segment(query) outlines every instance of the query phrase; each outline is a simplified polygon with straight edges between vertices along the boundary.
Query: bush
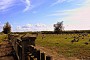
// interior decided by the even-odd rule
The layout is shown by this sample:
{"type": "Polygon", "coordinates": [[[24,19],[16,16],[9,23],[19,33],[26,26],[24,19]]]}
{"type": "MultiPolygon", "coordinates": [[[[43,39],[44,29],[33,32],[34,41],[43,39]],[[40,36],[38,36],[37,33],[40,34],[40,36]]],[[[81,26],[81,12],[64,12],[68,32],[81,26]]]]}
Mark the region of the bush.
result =
{"type": "Polygon", "coordinates": [[[11,26],[8,22],[4,25],[3,29],[3,33],[7,34],[11,32],[11,26]]]}

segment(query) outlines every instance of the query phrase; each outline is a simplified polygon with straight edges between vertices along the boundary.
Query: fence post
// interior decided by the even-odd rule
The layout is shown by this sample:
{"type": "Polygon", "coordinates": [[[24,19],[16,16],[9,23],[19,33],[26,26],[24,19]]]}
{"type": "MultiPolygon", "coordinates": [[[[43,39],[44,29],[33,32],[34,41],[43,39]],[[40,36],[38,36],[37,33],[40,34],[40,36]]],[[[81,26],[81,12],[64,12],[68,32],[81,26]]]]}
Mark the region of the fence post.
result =
{"type": "Polygon", "coordinates": [[[52,57],[53,56],[46,56],[46,60],[53,60],[52,57]]]}
{"type": "Polygon", "coordinates": [[[41,54],[41,60],[46,60],[45,52],[44,52],[42,53],[41,54]]]}
{"type": "Polygon", "coordinates": [[[33,55],[29,53],[31,52],[27,52],[27,59],[30,60],[30,56],[33,55]]]}
{"type": "Polygon", "coordinates": [[[37,50],[36,54],[37,56],[37,60],[40,60],[40,50],[37,50]]]}
{"type": "Polygon", "coordinates": [[[34,46],[32,45],[31,44],[29,49],[30,53],[32,53],[34,49],[34,46]]]}
{"type": "Polygon", "coordinates": [[[32,56],[33,54],[36,59],[37,55],[36,52],[37,54],[37,50],[34,46],[34,49],[32,53],[32,56]]]}
{"type": "Polygon", "coordinates": [[[25,56],[24,47],[23,41],[22,43],[22,60],[25,60],[25,56]]]}
{"type": "Polygon", "coordinates": [[[30,60],[34,60],[34,56],[30,56],[30,60]]]}
{"type": "Polygon", "coordinates": [[[37,60],[37,58],[34,58],[34,60],[37,60]]]}

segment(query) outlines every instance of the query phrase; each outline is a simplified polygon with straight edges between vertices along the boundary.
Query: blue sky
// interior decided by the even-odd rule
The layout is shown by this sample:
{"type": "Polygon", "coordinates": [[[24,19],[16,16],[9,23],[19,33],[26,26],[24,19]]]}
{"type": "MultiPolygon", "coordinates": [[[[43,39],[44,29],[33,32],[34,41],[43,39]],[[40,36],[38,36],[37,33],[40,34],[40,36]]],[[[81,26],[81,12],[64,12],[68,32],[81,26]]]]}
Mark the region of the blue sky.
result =
{"type": "Polygon", "coordinates": [[[86,30],[90,29],[90,23],[89,25],[90,19],[90,0],[76,0],[78,1],[74,0],[0,0],[0,31],[2,31],[2,28],[4,24],[8,21],[12,26],[12,31],[43,31],[41,30],[47,31],[45,30],[50,31],[48,30],[52,31],[54,28],[53,29],[53,24],[57,23],[58,22],[64,21],[64,23],[63,23],[66,31],[67,30],[84,30],[82,29],[86,30]]]}

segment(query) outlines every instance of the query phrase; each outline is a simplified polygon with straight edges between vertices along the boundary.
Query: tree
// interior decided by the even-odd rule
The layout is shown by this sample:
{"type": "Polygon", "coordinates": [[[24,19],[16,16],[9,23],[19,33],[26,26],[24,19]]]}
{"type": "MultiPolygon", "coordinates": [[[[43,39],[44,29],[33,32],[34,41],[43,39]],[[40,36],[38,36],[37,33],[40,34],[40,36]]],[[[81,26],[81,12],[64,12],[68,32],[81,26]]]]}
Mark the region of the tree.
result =
{"type": "Polygon", "coordinates": [[[64,29],[63,25],[63,21],[59,22],[56,23],[58,24],[54,24],[54,32],[57,33],[61,33],[64,29]]]}
{"type": "Polygon", "coordinates": [[[7,34],[11,32],[11,26],[8,22],[6,23],[5,24],[3,28],[3,33],[7,34]]]}

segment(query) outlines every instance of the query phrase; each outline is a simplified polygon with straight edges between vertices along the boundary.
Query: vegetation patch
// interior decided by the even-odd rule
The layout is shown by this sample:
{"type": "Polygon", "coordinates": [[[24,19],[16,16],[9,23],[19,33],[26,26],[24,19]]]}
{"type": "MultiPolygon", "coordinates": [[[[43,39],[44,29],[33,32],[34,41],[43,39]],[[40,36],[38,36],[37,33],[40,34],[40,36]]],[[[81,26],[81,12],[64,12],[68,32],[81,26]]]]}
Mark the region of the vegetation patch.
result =
{"type": "Polygon", "coordinates": [[[8,37],[7,34],[0,34],[0,43],[5,39],[9,38],[8,37]]]}
{"type": "Polygon", "coordinates": [[[89,34],[85,36],[82,35],[84,34],[39,34],[37,37],[36,41],[36,45],[37,45],[50,49],[55,51],[60,55],[62,55],[66,57],[76,57],[80,59],[90,59],[90,40],[89,42],[90,38],[90,34],[89,34]],[[77,39],[79,40],[72,43],[71,41],[75,39],[76,41],[77,39]],[[87,42],[89,44],[84,44],[87,42]]]}

